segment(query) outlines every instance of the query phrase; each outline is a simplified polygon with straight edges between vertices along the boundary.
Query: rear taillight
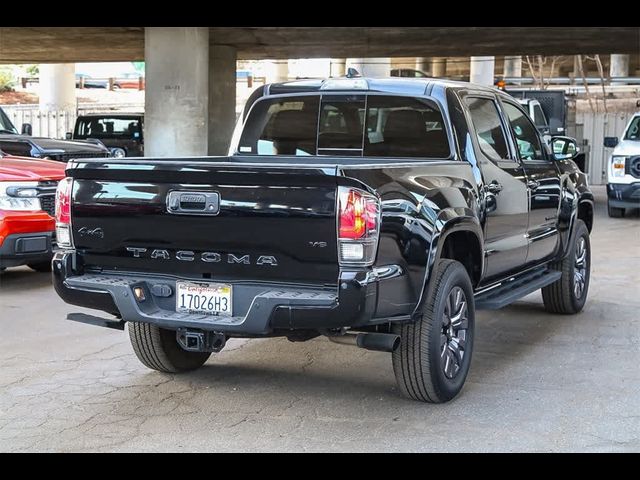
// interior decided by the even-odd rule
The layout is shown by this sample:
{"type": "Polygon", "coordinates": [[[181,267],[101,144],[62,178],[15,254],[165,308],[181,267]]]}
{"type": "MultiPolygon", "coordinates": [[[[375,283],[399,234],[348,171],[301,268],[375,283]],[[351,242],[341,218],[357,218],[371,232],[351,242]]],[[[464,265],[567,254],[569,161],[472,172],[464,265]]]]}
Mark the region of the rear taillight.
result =
{"type": "Polygon", "coordinates": [[[72,248],[71,223],[71,199],[73,179],[68,177],[59,182],[56,193],[55,211],[56,227],[56,239],[58,246],[72,248]]]}
{"type": "Polygon", "coordinates": [[[380,224],[380,206],[379,201],[375,196],[361,190],[345,187],[339,187],[338,194],[339,219],[338,223],[339,233],[338,245],[339,249],[339,260],[341,265],[347,265],[368,266],[374,263],[376,254],[380,224]]]}

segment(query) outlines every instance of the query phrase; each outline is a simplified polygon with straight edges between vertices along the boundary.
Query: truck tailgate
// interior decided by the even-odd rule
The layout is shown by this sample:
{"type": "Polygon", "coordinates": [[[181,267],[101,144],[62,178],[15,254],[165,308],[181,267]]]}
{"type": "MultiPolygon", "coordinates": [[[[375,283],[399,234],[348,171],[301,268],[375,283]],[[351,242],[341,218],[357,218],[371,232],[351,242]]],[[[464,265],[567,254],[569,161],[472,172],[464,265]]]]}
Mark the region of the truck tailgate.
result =
{"type": "Polygon", "coordinates": [[[71,164],[66,175],[73,177],[72,226],[74,245],[85,266],[112,270],[172,274],[185,277],[239,281],[267,281],[335,285],[338,280],[336,217],[336,169],[332,167],[240,164],[191,160],[145,160],[134,161],[85,161],[71,164]]]}

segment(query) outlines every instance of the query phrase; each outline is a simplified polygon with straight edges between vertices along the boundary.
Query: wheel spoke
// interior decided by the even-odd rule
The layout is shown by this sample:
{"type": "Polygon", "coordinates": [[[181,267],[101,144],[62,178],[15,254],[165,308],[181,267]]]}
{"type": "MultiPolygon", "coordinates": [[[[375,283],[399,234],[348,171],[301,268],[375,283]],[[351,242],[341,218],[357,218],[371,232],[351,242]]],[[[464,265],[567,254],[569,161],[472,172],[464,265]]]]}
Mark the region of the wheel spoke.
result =
{"type": "Polygon", "coordinates": [[[452,354],[450,350],[447,347],[446,352],[444,370],[445,375],[449,378],[453,378],[455,374],[455,362],[452,354]]]}
{"type": "Polygon", "coordinates": [[[458,310],[451,318],[451,323],[454,329],[458,330],[462,328],[467,329],[466,322],[466,318],[467,308],[466,301],[463,301],[460,306],[458,310]],[[465,324],[463,327],[463,323],[465,324]]]}
{"type": "Polygon", "coordinates": [[[455,339],[460,349],[463,351],[466,349],[466,331],[462,330],[464,331],[460,331],[455,339]]]}
{"type": "Polygon", "coordinates": [[[457,340],[458,339],[452,339],[452,340],[448,345],[448,347],[452,353],[455,360],[458,365],[461,365],[463,353],[461,352],[459,344],[457,340]]]}

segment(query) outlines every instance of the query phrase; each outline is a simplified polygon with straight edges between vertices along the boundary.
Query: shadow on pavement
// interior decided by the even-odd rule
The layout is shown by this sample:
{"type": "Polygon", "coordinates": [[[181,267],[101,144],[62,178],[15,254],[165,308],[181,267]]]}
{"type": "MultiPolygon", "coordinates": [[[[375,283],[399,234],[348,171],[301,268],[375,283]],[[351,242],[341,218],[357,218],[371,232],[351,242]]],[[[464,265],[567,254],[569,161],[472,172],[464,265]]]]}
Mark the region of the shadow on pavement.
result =
{"type": "Polygon", "coordinates": [[[27,267],[18,267],[16,268],[9,268],[0,273],[0,294],[6,294],[33,288],[40,288],[48,286],[51,286],[51,273],[46,273],[36,272],[27,267]]]}

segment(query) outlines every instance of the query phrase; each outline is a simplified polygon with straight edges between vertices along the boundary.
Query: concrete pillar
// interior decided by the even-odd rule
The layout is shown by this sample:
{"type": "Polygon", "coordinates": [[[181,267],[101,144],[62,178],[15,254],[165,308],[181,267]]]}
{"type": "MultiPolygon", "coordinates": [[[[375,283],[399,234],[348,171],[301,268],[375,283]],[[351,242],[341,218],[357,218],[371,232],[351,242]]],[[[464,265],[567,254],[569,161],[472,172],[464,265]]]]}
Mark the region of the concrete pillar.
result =
{"type": "Polygon", "coordinates": [[[446,76],[446,57],[433,57],[431,61],[431,75],[437,78],[446,76]]]}
{"type": "Polygon", "coordinates": [[[627,54],[612,54],[610,58],[610,77],[629,77],[629,62],[630,56],[627,54]]]}
{"type": "Polygon", "coordinates": [[[216,45],[212,45],[210,49],[209,64],[209,102],[208,135],[208,155],[226,155],[235,124],[236,118],[236,64],[237,56],[235,47],[216,45]]]}
{"type": "Polygon", "coordinates": [[[355,68],[363,77],[375,77],[379,78],[390,77],[391,69],[391,59],[387,57],[373,57],[369,58],[348,58],[346,62],[348,68],[355,68]]]}
{"type": "Polygon", "coordinates": [[[495,58],[492,56],[472,56],[470,63],[470,82],[475,83],[480,85],[491,86],[494,84],[494,80],[495,58]]]}
{"type": "Polygon", "coordinates": [[[266,80],[266,83],[272,83],[285,82],[289,80],[289,74],[288,59],[280,59],[278,60],[269,60],[265,61],[264,68],[266,80]]]}
{"type": "Polygon", "coordinates": [[[346,72],[346,59],[342,58],[331,58],[330,61],[330,77],[341,77],[345,76],[346,72]]]}
{"type": "Polygon", "coordinates": [[[75,112],[76,108],[75,87],[75,64],[41,64],[39,68],[39,105],[41,110],[50,111],[58,111],[62,110],[75,112]]]}
{"type": "Polygon", "coordinates": [[[429,67],[429,62],[428,58],[422,57],[416,57],[415,65],[415,69],[421,71],[425,73],[428,73],[429,67]]]}
{"type": "Polygon", "coordinates": [[[515,77],[518,78],[522,77],[522,56],[505,56],[504,61],[503,76],[506,78],[511,78],[515,77]]]}
{"type": "Polygon", "coordinates": [[[146,69],[145,120],[145,155],[150,156],[203,156],[208,154],[209,84],[209,27],[146,27],[145,32],[145,65],[146,69]]]}

